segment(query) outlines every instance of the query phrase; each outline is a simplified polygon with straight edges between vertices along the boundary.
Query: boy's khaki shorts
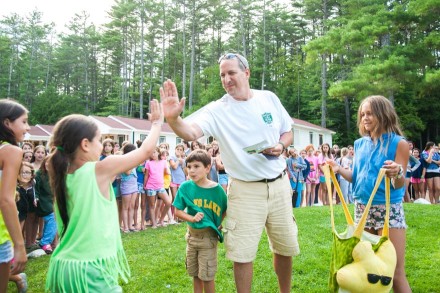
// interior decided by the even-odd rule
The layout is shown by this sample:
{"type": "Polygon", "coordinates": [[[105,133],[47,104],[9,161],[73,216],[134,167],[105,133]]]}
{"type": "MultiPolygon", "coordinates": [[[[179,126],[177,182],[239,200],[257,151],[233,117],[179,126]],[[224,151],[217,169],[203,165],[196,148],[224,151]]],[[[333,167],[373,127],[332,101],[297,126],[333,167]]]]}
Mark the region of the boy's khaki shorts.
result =
{"type": "Polygon", "coordinates": [[[228,188],[228,207],[226,221],[223,227],[225,237],[226,257],[234,262],[245,263],[251,262],[255,259],[260,239],[264,228],[268,236],[270,248],[273,253],[284,256],[294,256],[299,254],[298,233],[298,228],[293,213],[291,201],[291,188],[288,177],[284,175],[283,177],[270,183],[258,182],[245,182],[237,179],[231,178],[228,188]]]}
{"type": "Polygon", "coordinates": [[[187,242],[186,255],[186,268],[189,275],[193,277],[197,277],[203,281],[211,281],[215,279],[215,275],[217,271],[217,251],[218,237],[216,232],[212,228],[198,229],[189,228],[185,237],[187,242]]]}

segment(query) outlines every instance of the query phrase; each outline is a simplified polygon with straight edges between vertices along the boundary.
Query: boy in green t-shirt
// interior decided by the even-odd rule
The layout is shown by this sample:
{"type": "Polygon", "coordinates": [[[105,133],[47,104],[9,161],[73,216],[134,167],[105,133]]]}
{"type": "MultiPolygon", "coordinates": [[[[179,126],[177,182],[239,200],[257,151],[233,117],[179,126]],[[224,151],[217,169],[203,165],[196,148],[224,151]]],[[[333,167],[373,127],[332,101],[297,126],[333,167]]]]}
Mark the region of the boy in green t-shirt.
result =
{"type": "Polygon", "coordinates": [[[176,216],[188,222],[188,230],[186,236],[187,243],[186,256],[186,264],[188,274],[193,277],[194,292],[215,292],[215,274],[217,270],[217,245],[218,241],[223,242],[223,235],[221,231],[221,223],[225,215],[227,207],[227,198],[223,189],[219,184],[208,179],[207,177],[210,171],[211,163],[211,159],[208,153],[204,150],[197,149],[190,153],[186,160],[186,166],[191,180],[184,182],[179,188],[175,199],[173,205],[176,209],[176,216]]]}

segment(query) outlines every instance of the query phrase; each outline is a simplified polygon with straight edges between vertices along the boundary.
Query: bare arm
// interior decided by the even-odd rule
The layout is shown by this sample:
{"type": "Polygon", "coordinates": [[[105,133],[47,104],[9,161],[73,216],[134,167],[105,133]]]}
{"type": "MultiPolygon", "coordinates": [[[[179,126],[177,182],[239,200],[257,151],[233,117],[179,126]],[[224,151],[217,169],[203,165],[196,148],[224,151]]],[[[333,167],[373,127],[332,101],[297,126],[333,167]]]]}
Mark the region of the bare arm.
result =
{"type": "Polygon", "coordinates": [[[153,100],[150,104],[152,126],[149,134],[142,144],[141,147],[124,155],[110,156],[104,160],[100,161],[96,163],[96,172],[100,178],[111,180],[118,174],[131,170],[149,158],[153,152],[155,148],[160,134],[163,118],[161,107],[157,100],[153,100]]]}
{"type": "Polygon", "coordinates": [[[15,146],[5,146],[2,150],[2,157],[5,157],[7,153],[7,158],[2,159],[3,168],[2,177],[2,182],[0,192],[0,209],[7,229],[11,237],[14,248],[14,258],[15,260],[12,266],[11,274],[15,275],[23,271],[25,267],[27,260],[23,237],[18,218],[18,213],[15,202],[16,184],[22,158],[22,150],[15,146]]]}
{"type": "Polygon", "coordinates": [[[331,159],[327,159],[325,163],[329,164],[332,168],[335,173],[339,173],[344,179],[350,182],[352,182],[352,170],[348,169],[342,167],[333,160],[331,159]]]}
{"type": "Polygon", "coordinates": [[[176,216],[185,221],[193,223],[198,222],[199,222],[203,219],[204,215],[202,212],[198,212],[195,216],[190,215],[183,211],[176,208],[175,211],[176,216]]]}
{"type": "Polygon", "coordinates": [[[190,124],[184,121],[180,116],[183,110],[185,103],[185,98],[183,98],[179,101],[177,90],[175,83],[170,80],[166,80],[160,90],[160,95],[165,117],[168,123],[173,130],[177,135],[185,140],[189,141],[193,141],[203,136],[203,132],[199,126],[195,124],[190,124]]]}
{"type": "Polygon", "coordinates": [[[390,161],[385,161],[383,168],[387,169],[386,176],[392,179],[393,188],[397,189],[403,187],[405,183],[405,172],[406,168],[403,168],[403,175],[399,178],[395,178],[398,174],[400,170],[400,166],[407,166],[409,158],[409,145],[405,140],[401,140],[398,144],[395,159],[394,161],[388,160],[390,161]]]}

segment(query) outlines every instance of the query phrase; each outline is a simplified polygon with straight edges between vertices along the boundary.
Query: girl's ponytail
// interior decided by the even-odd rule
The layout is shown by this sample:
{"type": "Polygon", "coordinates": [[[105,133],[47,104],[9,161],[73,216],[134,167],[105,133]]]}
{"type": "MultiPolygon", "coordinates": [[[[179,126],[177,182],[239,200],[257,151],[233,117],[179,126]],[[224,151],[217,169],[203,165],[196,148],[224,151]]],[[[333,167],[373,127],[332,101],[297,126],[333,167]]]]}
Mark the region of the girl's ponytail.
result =
{"type": "Polygon", "coordinates": [[[66,180],[70,163],[74,161],[77,150],[83,139],[93,140],[98,131],[97,125],[89,118],[83,115],[74,115],[67,116],[62,119],[55,125],[51,144],[52,150],[49,160],[49,164],[48,169],[51,188],[54,195],[63,226],[60,237],[63,237],[67,229],[69,222],[69,215],[67,209],[67,204],[70,196],[67,191],[66,180]]]}

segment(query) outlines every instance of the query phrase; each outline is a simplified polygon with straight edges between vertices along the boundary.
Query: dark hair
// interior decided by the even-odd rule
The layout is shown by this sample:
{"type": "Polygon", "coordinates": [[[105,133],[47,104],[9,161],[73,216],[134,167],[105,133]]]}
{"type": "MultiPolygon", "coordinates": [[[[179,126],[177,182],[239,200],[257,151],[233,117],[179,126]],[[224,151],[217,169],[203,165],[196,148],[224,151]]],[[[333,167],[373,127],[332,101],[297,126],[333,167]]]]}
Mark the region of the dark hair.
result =
{"type": "Polygon", "coordinates": [[[436,144],[435,143],[431,141],[428,141],[426,144],[425,149],[423,150],[427,151],[432,147],[436,144]]]}
{"type": "Polygon", "coordinates": [[[109,138],[102,140],[103,149],[101,154],[103,155],[107,155],[105,153],[105,145],[107,144],[111,144],[112,148],[111,154],[115,153],[114,152],[114,148],[115,144],[113,140],[109,138]]]}
{"type": "Polygon", "coordinates": [[[127,144],[126,143],[122,149],[123,154],[126,154],[136,149],[136,146],[134,144],[128,143],[127,144]]]}
{"type": "Polygon", "coordinates": [[[209,166],[211,163],[211,157],[207,151],[202,149],[198,149],[191,152],[186,159],[186,163],[197,162],[201,162],[204,166],[205,167],[209,166]]]}
{"type": "Polygon", "coordinates": [[[205,149],[204,144],[200,143],[199,141],[195,140],[196,141],[192,141],[191,144],[191,149],[193,152],[195,145],[197,145],[199,146],[199,149],[205,149]]]}
{"type": "Polygon", "coordinates": [[[65,117],[56,123],[53,132],[52,143],[51,141],[52,152],[48,158],[49,162],[48,168],[51,188],[56,200],[60,216],[63,223],[63,229],[60,236],[62,238],[69,224],[69,216],[67,210],[67,203],[69,195],[67,192],[66,179],[69,164],[74,160],[77,150],[83,139],[87,139],[91,142],[96,135],[98,130],[97,125],[89,118],[83,115],[74,114],[65,117]]]}
{"type": "Polygon", "coordinates": [[[13,122],[20,117],[28,112],[26,108],[17,102],[9,99],[2,99],[0,102],[0,141],[4,141],[17,146],[17,141],[13,132],[10,128],[6,126],[5,121],[8,120],[11,122],[13,122]]]}
{"type": "Polygon", "coordinates": [[[141,140],[137,140],[136,143],[138,148],[140,148],[142,144],[142,141],[141,140]]]}
{"type": "Polygon", "coordinates": [[[21,146],[22,150],[26,144],[27,145],[31,147],[33,153],[34,147],[34,145],[30,142],[23,142],[21,146]]]}

